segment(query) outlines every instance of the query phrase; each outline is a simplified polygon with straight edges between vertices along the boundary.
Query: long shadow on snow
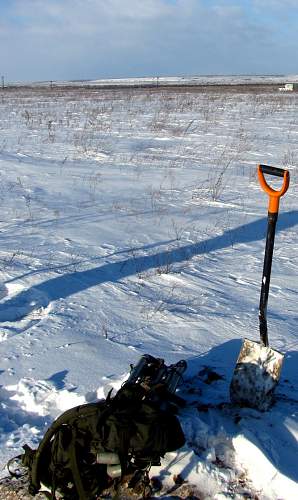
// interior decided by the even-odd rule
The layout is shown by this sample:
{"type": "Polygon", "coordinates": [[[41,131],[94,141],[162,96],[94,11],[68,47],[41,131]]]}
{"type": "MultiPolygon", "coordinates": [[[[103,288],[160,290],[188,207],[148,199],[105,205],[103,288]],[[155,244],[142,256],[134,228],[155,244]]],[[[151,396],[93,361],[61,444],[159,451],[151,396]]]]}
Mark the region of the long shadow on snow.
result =
{"type": "MultiPolygon", "coordinates": [[[[113,252],[109,254],[103,255],[99,257],[89,258],[83,258],[76,264],[81,265],[92,262],[96,262],[104,260],[110,257],[119,255],[130,252],[149,250],[158,246],[168,245],[172,243],[177,240],[171,239],[170,240],[158,241],[160,242],[145,245],[141,247],[132,247],[113,252]]],[[[29,276],[42,274],[42,273],[56,270],[61,272],[61,270],[66,270],[74,266],[72,263],[70,264],[57,265],[50,267],[48,266],[31,271],[18,276],[6,281],[6,283],[12,283],[17,281],[25,277],[29,276]]],[[[7,295],[7,291],[4,285],[3,290],[4,296],[7,295]]],[[[1,295],[2,291],[0,287],[0,299],[2,298],[1,295]]]]}
{"type": "MultiPolygon", "coordinates": [[[[291,419],[293,428],[297,428],[298,422],[298,396],[297,375],[298,351],[290,351],[285,357],[280,381],[275,390],[276,402],[268,412],[261,412],[248,408],[240,408],[229,403],[229,388],[236,362],[241,346],[241,340],[235,339],[226,342],[201,355],[187,360],[188,366],[187,372],[185,377],[186,389],[182,385],[181,396],[190,401],[197,401],[197,405],[192,406],[195,418],[202,422],[198,432],[186,428],[186,438],[189,443],[188,448],[192,448],[200,455],[200,451],[196,451],[208,446],[212,447],[218,438],[218,448],[234,449],[232,439],[241,435],[258,447],[278,471],[298,483],[297,455],[298,449],[296,437],[290,432],[288,427],[291,419]],[[222,379],[207,380],[199,374],[207,368],[223,377],[222,379]],[[193,442],[193,436],[199,436],[199,442],[193,442]],[[204,426],[208,425],[208,433],[204,426]],[[202,435],[202,428],[205,430],[202,435]]],[[[197,464],[197,460],[193,457],[180,474],[184,478],[197,464]]],[[[182,455],[187,449],[181,449],[182,455]]],[[[167,475],[166,468],[162,474],[167,475]]],[[[189,417],[187,408],[186,418],[189,417]]]]}
{"type": "MultiPolygon", "coordinates": [[[[115,263],[110,263],[88,270],[75,272],[52,278],[22,292],[0,305],[0,322],[15,321],[24,317],[40,306],[46,307],[52,301],[65,298],[99,284],[110,282],[116,282],[122,279],[154,268],[183,262],[195,256],[205,254],[226,248],[238,243],[248,243],[265,238],[267,218],[263,218],[224,232],[223,234],[198,243],[190,244],[182,247],[145,256],[134,257],[115,263]],[[32,290],[39,292],[43,295],[43,302],[36,304],[32,299],[32,290]]],[[[285,230],[298,224],[298,210],[280,214],[277,230],[285,230]]]]}

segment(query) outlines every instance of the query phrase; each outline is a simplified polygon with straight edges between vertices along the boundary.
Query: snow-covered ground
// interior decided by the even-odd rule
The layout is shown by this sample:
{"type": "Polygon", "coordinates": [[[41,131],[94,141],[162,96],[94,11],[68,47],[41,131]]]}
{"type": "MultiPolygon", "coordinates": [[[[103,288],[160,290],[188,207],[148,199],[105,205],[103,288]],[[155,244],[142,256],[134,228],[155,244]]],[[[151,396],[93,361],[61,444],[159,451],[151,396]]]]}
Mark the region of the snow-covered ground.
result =
{"type": "Polygon", "coordinates": [[[188,367],[181,393],[189,403],[179,414],[188,441],[184,448],[166,456],[160,468],[150,471],[163,481],[162,497],[176,496],[174,477],[179,475],[185,482],[180,489],[193,484],[200,499],[248,498],[288,500],[297,498],[298,376],[297,292],[298,208],[297,198],[298,100],[297,93],[214,91],[121,90],[44,88],[23,88],[2,90],[0,94],[0,252],[1,424],[1,464],[20,452],[24,442],[36,446],[50,422],[66,408],[103,397],[111,387],[118,388],[128,375],[130,363],[135,363],[144,352],[164,358],[167,364],[186,358],[188,367]],[[266,227],[267,197],[261,190],[256,179],[256,165],[263,162],[291,170],[291,187],[281,202],[268,311],[270,345],[286,354],[282,376],[276,392],[277,403],[267,413],[233,407],[229,402],[229,386],[243,337],[258,340],[258,306],[266,227]]]}

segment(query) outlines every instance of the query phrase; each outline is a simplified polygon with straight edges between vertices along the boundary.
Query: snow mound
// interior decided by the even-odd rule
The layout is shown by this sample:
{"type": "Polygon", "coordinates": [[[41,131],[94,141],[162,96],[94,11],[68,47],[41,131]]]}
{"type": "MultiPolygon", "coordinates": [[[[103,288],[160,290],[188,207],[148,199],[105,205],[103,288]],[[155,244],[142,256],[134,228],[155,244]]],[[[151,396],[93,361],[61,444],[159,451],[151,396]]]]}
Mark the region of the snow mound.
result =
{"type": "Polygon", "coordinates": [[[15,401],[18,401],[22,410],[42,416],[57,414],[77,405],[83,404],[86,402],[85,398],[65,389],[59,390],[56,389],[51,382],[41,380],[39,381],[29,378],[23,378],[16,385],[8,386],[5,388],[16,393],[10,398],[15,401]]]}

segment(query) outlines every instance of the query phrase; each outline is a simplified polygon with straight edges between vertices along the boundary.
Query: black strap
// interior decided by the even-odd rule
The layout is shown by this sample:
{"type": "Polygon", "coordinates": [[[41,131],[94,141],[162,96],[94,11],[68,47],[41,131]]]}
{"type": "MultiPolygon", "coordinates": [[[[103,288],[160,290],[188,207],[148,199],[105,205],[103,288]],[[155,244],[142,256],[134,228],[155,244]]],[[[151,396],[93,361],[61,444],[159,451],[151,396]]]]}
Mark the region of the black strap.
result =
{"type": "Polygon", "coordinates": [[[11,477],[18,478],[22,477],[26,475],[26,473],[16,472],[11,471],[10,467],[13,462],[17,460],[21,460],[22,459],[22,455],[19,455],[12,458],[8,461],[6,466],[9,473],[11,477]]]}
{"type": "Polygon", "coordinates": [[[69,445],[70,459],[71,469],[75,486],[80,500],[87,500],[91,497],[87,495],[84,488],[81,477],[77,461],[76,450],[76,429],[72,427],[72,436],[70,446],[69,445]]]}

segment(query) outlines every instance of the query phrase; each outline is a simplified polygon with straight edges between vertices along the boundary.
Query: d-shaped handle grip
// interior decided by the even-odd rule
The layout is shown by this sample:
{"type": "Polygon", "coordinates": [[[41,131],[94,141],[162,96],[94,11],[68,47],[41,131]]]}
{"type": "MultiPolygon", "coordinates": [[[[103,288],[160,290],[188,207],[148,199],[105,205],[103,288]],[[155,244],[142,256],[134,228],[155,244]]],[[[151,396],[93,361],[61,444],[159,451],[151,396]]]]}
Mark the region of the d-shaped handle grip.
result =
{"type": "Polygon", "coordinates": [[[273,213],[278,213],[279,207],[279,201],[281,197],[285,194],[289,186],[290,176],[289,172],[290,171],[266,165],[258,165],[258,176],[260,184],[263,190],[269,195],[269,199],[268,212],[273,213]],[[264,173],[275,176],[282,177],[284,181],[280,190],[276,190],[269,186],[264,177],[264,173]]]}

